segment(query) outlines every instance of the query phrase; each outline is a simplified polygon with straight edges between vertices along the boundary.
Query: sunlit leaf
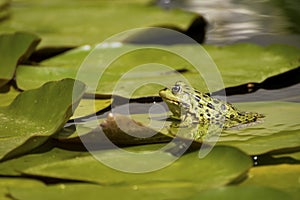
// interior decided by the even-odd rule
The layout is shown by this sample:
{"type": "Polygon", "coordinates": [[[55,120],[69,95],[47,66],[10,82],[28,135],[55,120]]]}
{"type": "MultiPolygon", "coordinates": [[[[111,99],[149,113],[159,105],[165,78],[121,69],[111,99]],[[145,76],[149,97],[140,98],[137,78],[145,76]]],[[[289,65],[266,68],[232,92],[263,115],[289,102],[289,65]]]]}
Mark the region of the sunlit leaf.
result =
{"type": "Polygon", "coordinates": [[[71,117],[72,119],[86,116],[93,115],[93,114],[96,115],[96,112],[100,111],[110,106],[111,103],[111,99],[82,99],[79,104],[75,111],[73,116],[71,117]]]}
{"type": "Polygon", "coordinates": [[[65,79],[58,82],[51,82],[44,85],[40,88],[34,90],[26,91],[20,94],[9,106],[0,108],[0,134],[1,138],[0,143],[0,159],[6,159],[24,153],[35,148],[45,142],[49,136],[54,134],[63,127],[63,126],[72,114],[72,105],[77,105],[85,90],[85,86],[83,83],[69,79],[65,79]]]}
{"type": "Polygon", "coordinates": [[[10,88],[7,84],[7,88],[3,87],[1,88],[0,93],[0,106],[6,106],[10,104],[20,92],[18,91],[13,87],[11,86],[10,88]]]}
{"type": "Polygon", "coordinates": [[[277,189],[267,187],[247,186],[234,186],[230,187],[226,187],[204,191],[196,195],[192,198],[189,199],[195,200],[199,199],[208,200],[230,200],[234,199],[253,200],[253,199],[260,200],[267,200],[265,199],[271,200],[292,199],[292,198],[289,194],[284,192],[277,189]]]}
{"type": "Polygon", "coordinates": [[[41,46],[51,46],[55,45],[64,46],[76,46],[84,44],[93,44],[101,42],[114,34],[122,32],[130,29],[165,24],[174,24],[185,29],[196,15],[178,10],[170,10],[166,12],[160,8],[149,4],[148,0],[112,1],[81,1],[65,0],[64,2],[57,0],[53,0],[45,3],[37,0],[14,2],[11,7],[11,12],[14,17],[0,24],[0,29],[7,31],[25,30],[36,33],[43,38],[41,46]],[[80,15],[75,13],[80,9],[80,15]]]}
{"type": "Polygon", "coordinates": [[[231,145],[239,148],[248,153],[252,155],[261,154],[272,150],[296,147],[300,147],[300,132],[299,117],[300,105],[299,103],[277,102],[258,102],[254,103],[245,103],[237,104],[241,110],[257,112],[262,113],[266,116],[262,123],[244,128],[239,130],[227,130],[222,133],[219,139],[220,143],[226,145],[231,145]],[[282,113],[286,113],[284,117],[282,113]]]}
{"type": "Polygon", "coordinates": [[[7,198],[7,200],[11,199],[10,190],[10,189],[15,188],[27,190],[31,190],[44,187],[45,185],[41,182],[36,180],[20,178],[9,178],[1,177],[0,180],[0,198],[6,200],[7,198]]]}
{"type": "MultiPolygon", "coordinates": [[[[141,84],[144,83],[163,83],[170,86],[180,79],[180,74],[176,73],[178,70],[197,90],[208,93],[208,89],[215,91],[222,88],[223,82],[209,85],[205,82],[207,77],[202,77],[205,73],[204,66],[210,66],[213,70],[213,65],[212,61],[216,63],[215,76],[220,72],[225,87],[242,84],[248,82],[260,82],[269,77],[286,71],[294,68],[299,65],[299,57],[297,48],[285,45],[273,45],[266,47],[250,44],[237,44],[235,45],[221,47],[205,45],[204,48],[212,59],[208,58],[205,52],[195,52],[195,46],[191,45],[175,45],[168,47],[168,49],[187,54],[197,58],[201,62],[200,73],[192,66],[186,58],[164,51],[164,46],[156,46],[158,49],[152,49],[146,48],[125,54],[119,57],[112,63],[109,66],[99,65],[99,56],[93,56],[88,59],[88,65],[79,65],[84,59],[83,55],[87,55],[87,50],[83,48],[65,54],[49,60],[45,62],[46,66],[42,67],[20,67],[17,72],[17,82],[19,87],[23,89],[31,89],[37,87],[50,80],[57,80],[64,77],[77,78],[84,82],[89,82],[95,80],[96,91],[89,91],[101,94],[115,94],[127,97],[139,97],[157,95],[162,86],[158,84],[141,84]],[[152,63],[157,63],[170,67],[169,70],[162,71],[162,67],[152,63]],[[151,67],[139,69],[142,65],[151,63],[151,67]],[[124,86],[117,90],[116,86],[124,86]],[[80,73],[76,74],[78,69],[80,69],[80,73]],[[72,67],[69,63],[74,63],[72,67]],[[248,52],[255,52],[255,56],[254,54],[248,52]]],[[[102,53],[119,52],[135,47],[131,45],[122,45],[124,46],[104,49],[102,53]]]]}
{"type": "Polygon", "coordinates": [[[300,195],[300,186],[299,182],[300,174],[300,165],[292,165],[282,164],[282,165],[255,167],[250,170],[248,179],[244,182],[243,181],[242,185],[253,186],[253,185],[267,187],[271,187],[279,189],[288,193],[294,197],[294,199],[298,199],[300,195]]]}
{"type": "MultiPolygon", "coordinates": [[[[67,179],[86,181],[109,184],[124,183],[127,185],[136,185],[157,182],[163,182],[167,184],[178,180],[180,184],[187,183],[197,184],[197,187],[202,188],[206,188],[223,185],[232,181],[246,172],[252,165],[251,159],[246,155],[237,149],[230,147],[224,147],[220,146],[212,149],[212,150],[205,158],[199,159],[198,152],[190,153],[183,156],[169,166],[159,170],[150,173],[134,174],[121,172],[106,166],[91,156],[79,157],[62,161],[47,163],[29,168],[23,171],[27,174],[67,179]]],[[[123,165],[126,169],[126,165],[136,166],[141,166],[146,164],[136,160],[132,163],[133,154],[119,154],[114,150],[105,150],[97,153],[101,154],[102,158],[108,162],[112,162],[116,161],[123,165]]],[[[148,165],[152,162],[163,162],[174,157],[170,154],[162,152],[150,159],[148,165]]],[[[136,153],[140,153],[140,156],[146,155],[148,146],[144,146],[143,151],[136,151],[136,153]]]]}
{"type": "Polygon", "coordinates": [[[33,51],[39,42],[40,40],[36,35],[28,33],[23,32],[16,32],[18,33],[10,34],[1,34],[0,37],[0,87],[2,86],[12,79],[18,62],[22,61],[22,59],[27,58],[33,51]]]}
{"type": "Polygon", "coordinates": [[[18,158],[16,158],[0,163],[0,174],[4,176],[16,176],[21,175],[21,171],[23,171],[29,168],[47,163],[49,164],[54,162],[61,161],[78,157],[83,156],[87,156],[90,154],[87,152],[76,152],[58,149],[55,148],[49,152],[45,153],[45,152],[38,153],[26,155],[18,158]]]}

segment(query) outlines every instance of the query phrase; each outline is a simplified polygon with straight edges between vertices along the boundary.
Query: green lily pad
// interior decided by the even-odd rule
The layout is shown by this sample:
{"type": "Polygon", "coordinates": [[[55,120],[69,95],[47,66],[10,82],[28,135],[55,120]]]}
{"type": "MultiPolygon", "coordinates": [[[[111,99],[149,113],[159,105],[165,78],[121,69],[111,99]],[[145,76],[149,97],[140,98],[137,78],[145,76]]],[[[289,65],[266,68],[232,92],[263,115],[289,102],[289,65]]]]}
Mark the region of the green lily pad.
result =
{"type": "MultiPolygon", "coordinates": [[[[77,194],[84,193],[86,197],[93,197],[100,194],[109,197],[117,197],[124,192],[128,192],[125,198],[142,197],[150,199],[154,197],[175,198],[186,198],[195,195],[205,189],[224,185],[244,175],[252,165],[251,159],[242,152],[237,149],[229,147],[216,146],[208,156],[202,159],[198,159],[198,152],[189,153],[180,158],[174,163],[167,167],[154,172],[141,174],[132,174],[117,171],[104,165],[92,157],[89,152],[75,152],[58,149],[53,149],[47,152],[27,155],[0,163],[0,167],[1,175],[11,175],[16,176],[24,173],[29,174],[36,175],[35,178],[43,177],[43,179],[48,177],[68,179],[73,180],[90,181],[98,183],[105,183],[104,187],[96,185],[86,184],[62,184],[45,187],[40,187],[34,186],[32,192],[28,193],[17,185],[9,187],[9,194],[18,199],[39,199],[43,193],[48,199],[55,199],[59,193],[63,197],[70,198],[77,194]],[[58,168],[63,164],[63,168],[58,168]],[[86,191],[90,191],[87,195],[86,191]],[[73,174],[74,170],[77,173],[73,174]]],[[[124,149],[131,152],[144,153],[159,149],[165,144],[132,147],[124,149]]],[[[117,156],[114,150],[106,150],[102,152],[109,159],[120,160],[124,166],[130,157],[117,156]]],[[[173,156],[167,153],[161,153],[162,157],[172,158],[173,156]]],[[[148,164],[151,164],[149,159],[148,164]]]]}
{"type": "Polygon", "coordinates": [[[174,24],[185,29],[196,14],[175,10],[166,11],[158,7],[150,5],[148,0],[108,1],[83,1],[65,0],[64,2],[57,0],[53,0],[50,2],[44,3],[37,0],[29,0],[25,2],[15,2],[11,6],[11,12],[14,17],[0,24],[0,30],[10,31],[23,30],[36,33],[43,38],[41,45],[46,46],[60,45],[65,46],[76,46],[86,44],[93,44],[98,43],[115,34],[129,29],[164,24],[174,24]],[[80,15],[75,14],[80,9],[80,15]]]}
{"type": "Polygon", "coordinates": [[[8,199],[8,200],[11,199],[10,190],[12,188],[18,187],[16,188],[27,190],[31,190],[35,188],[40,188],[46,186],[41,182],[36,180],[20,178],[5,178],[1,177],[0,180],[0,198],[5,200],[8,199]]]}
{"type": "MultiPolygon", "coordinates": [[[[92,80],[99,81],[96,91],[91,91],[100,94],[111,94],[121,77],[123,77],[121,85],[126,85],[127,90],[121,89],[114,94],[128,97],[127,91],[139,85],[141,85],[130,97],[157,96],[162,86],[158,84],[144,85],[141,83],[157,83],[163,79],[163,83],[170,86],[180,79],[180,75],[175,71],[184,71],[180,73],[197,89],[204,92],[208,92],[208,89],[215,91],[226,87],[243,84],[246,82],[260,82],[269,77],[299,66],[298,48],[285,45],[273,45],[265,47],[251,44],[236,44],[231,46],[221,47],[205,45],[204,48],[211,57],[211,61],[203,51],[203,55],[195,50],[201,47],[190,45],[174,45],[167,48],[179,52],[183,55],[189,55],[193,58],[196,57],[202,66],[214,68],[213,60],[218,68],[214,70],[216,74],[220,72],[224,83],[210,83],[207,85],[205,78],[200,76],[195,68],[184,58],[162,50],[164,46],[156,46],[158,49],[144,49],[128,53],[117,58],[102,75],[99,73],[104,71],[104,65],[99,66],[99,56],[90,56],[86,64],[81,66],[78,78],[87,84],[92,80]],[[129,71],[141,65],[150,63],[159,63],[170,67],[170,69],[165,71],[161,70],[160,66],[153,64],[149,67],[144,69],[129,71]],[[128,72],[126,77],[122,76],[128,72]]],[[[78,63],[83,62],[87,50],[82,48],[46,61],[45,62],[46,66],[40,67],[19,67],[17,71],[17,83],[20,88],[25,90],[35,88],[50,80],[57,80],[63,77],[75,78],[79,67],[78,63]],[[73,67],[68,63],[74,63],[73,67]]],[[[121,52],[140,46],[127,45],[125,44],[119,47],[103,49],[102,53],[117,52],[121,52]]],[[[202,68],[201,75],[205,75],[206,69],[202,68]]]]}
{"type": "Polygon", "coordinates": [[[0,22],[7,20],[10,16],[10,1],[8,0],[0,0],[0,22]]]}
{"type": "Polygon", "coordinates": [[[153,199],[154,196],[158,198],[162,195],[156,193],[148,194],[148,197],[145,198],[144,194],[150,193],[145,189],[141,192],[133,187],[122,187],[118,186],[112,187],[105,187],[97,185],[88,184],[84,184],[80,183],[81,184],[61,184],[45,187],[37,187],[33,188],[29,193],[28,189],[20,188],[18,186],[9,189],[9,195],[16,199],[21,200],[29,199],[34,200],[38,200],[42,199],[47,200],[64,199],[68,200],[69,199],[99,199],[100,196],[102,200],[103,199],[120,199],[129,200],[141,198],[146,199],[153,199]]]}
{"type": "Polygon", "coordinates": [[[300,186],[299,182],[300,174],[300,165],[292,165],[282,164],[282,165],[255,167],[250,170],[248,179],[242,183],[242,185],[253,186],[253,185],[265,187],[271,187],[279,189],[288,193],[295,199],[298,199],[300,195],[300,186]]]}
{"type": "Polygon", "coordinates": [[[297,67],[300,65],[299,54],[299,48],[287,45],[277,44],[266,46],[261,46],[253,44],[246,44],[237,44],[226,46],[221,47],[210,45],[205,45],[205,48],[216,64],[220,71],[224,81],[225,86],[228,87],[238,85],[249,82],[261,82],[267,78],[284,72],[297,67]]]}
{"type": "Polygon", "coordinates": [[[15,87],[9,86],[7,84],[7,88],[3,87],[1,88],[3,91],[0,90],[0,106],[6,106],[10,104],[16,97],[16,96],[20,94],[20,92],[14,88],[15,87]]]}
{"type": "Polygon", "coordinates": [[[63,127],[63,126],[72,114],[72,105],[76,106],[85,91],[85,86],[83,83],[70,79],[65,79],[58,82],[51,82],[44,85],[40,88],[34,90],[26,91],[17,96],[17,97],[9,106],[0,108],[0,137],[1,135],[0,144],[0,159],[7,159],[27,152],[37,147],[46,141],[48,137],[54,134],[63,127]]]}
{"type": "Polygon", "coordinates": [[[24,156],[8,160],[0,163],[0,175],[5,176],[21,176],[21,171],[23,171],[29,168],[47,163],[49,164],[54,162],[61,161],[78,157],[87,156],[90,154],[87,152],[77,152],[69,151],[55,148],[48,152],[43,152],[32,154],[24,155],[24,156]]]}
{"type": "MultiPolygon", "coordinates": [[[[212,139],[219,144],[233,146],[238,148],[246,152],[251,155],[258,155],[275,150],[293,148],[300,146],[300,127],[298,117],[300,110],[300,104],[298,103],[269,101],[271,102],[256,102],[240,103],[234,104],[239,110],[251,112],[256,112],[264,114],[266,116],[260,123],[244,127],[239,129],[223,130],[221,134],[218,138],[209,138],[212,139]],[[287,113],[289,114],[282,118],[282,113],[287,113]],[[275,105],[277,109],[274,109],[275,105]]],[[[132,114],[130,117],[145,126],[147,126],[153,129],[157,132],[170,136],[169,132],[172,121],[164,120],[172,114],[170,112],[164,113],[162,107],[158,107],[156,108],[162,110],[160,114],[132,114]]],[[[180,129],[188,135],[191,130],[189,127],[180,129]]],[[[204,137],[204,142],[207,141],[204,137]]],[[[157,106],[161,105],[153,104],[157,106]]]]}
{"type": "MultiPolygon", "coordinates": [[[[210,139],[210,142],[216,142],[219,144],[233,146],[238,148],[246,152],[250,155],[258,155],[277,150],[281,150],[300,147],[300,126],[298,121],[298,117],[300,109],[300,103],[282,102],[273,102],[258,102],[238,103],[234,105],[239,109],[243,111],[263,113],[266,117],[260,123],[251,125],[236,129],[223,130],[218,138],[210,137],[206,135],[200,138],[199,142],[206,142],[210,139]],[[282,117],[282,113],[290,113],[283,118],[282,117]],[[275,105],[277,109],[274,109],[275,105]]],[[[163,137],[159,136],[163,134],[166,136],[173,137],[170,133],[172,121],[165,119],[172,114],[164,111],[160,104],[154,104],[152,109],[161,109],[160,113],[156,114],[131,114],[130,119],[125,116],[121,116],[119,120],[125,119],[124,121],[127,126],[118,132],[114,125],[108,126],[111,117],[108,116],[106,122],[101,119],[94,121],[93,120],[77,125],[77,130],[81,136],[86,134],[84,141],[94,143],[94,136],[98,131],[94,132],[95,126],[99,124],[104,123],[103,129],[108,136],[115,144],[124,145],[145,143],[160,142],[163,137]],[[135,131],[134,123],[130,123],[133,118],[140,126],[150,130],[148,131],[158,133],[153,137],[142,137],[147,132],[138,129],[135,131]],[[132,135],[138,136],[136,138],[129,136],[132,135]],[[139,135],[138,131],[142,131],[139,135]],[[159,106],[155,108],[154,106],[159,106]]],[[[181,128],[180,136],[185,138],[185,132],[188,137],[191,131],[196,131],[191,127],[181,128]]],[[[123,123],[117,123],[119,127],[123,123]]],[[[168,140],[162,140],[166,142],[168,140]]]]}
{"type": "Polygon", "coordinates": [[[272,150],[296,147],[300,147],[300,127],[298,118],[300,109],[300,103],[278,102],[257,102],[253,103],[241,103],[236,105],[242,110],[255,112],[262,113],[266,116],[263,122],[259,124],[242,129],[238,130],[227,130],[222,133],[218,143],[221,144],[234,146],[239,148],[251,155],[255,155],[265,153],[272,150]],[[282,115],[283,113],[288,113],[283,118],[282,115]]]}
{"type": "Polygon", "coordinates": [[[24,59],[26,59],[33,51],[39,42],[40,40],[36,35],[28,33],[16,32],[18,33],[10,34],[4,34],[0,35],[0,56],[1,54],[0,63],[0,87],[4,85],[13,78],[17,64],[24,59]]]}
{"type": "MultiPolygon", "coordinates": [[[[51,163],[47,163],[29,168],[21,172],[28,174],[38,176],[60,178],[74,180],[89,181],[108,185],[122,183],[128,185],[135,185],[151,183],[162,183],[169,184],[174,183],[174,180],[178,180],[178,184],[191,183],[196,184],[198,188],[205,188],[221,186],[228,183],[245,174],[252,165],[252,161],[247,155],[235,148],[230,147],[216,146],[205,158],[199,159],[198,152],[190,153],[183,156],[169,166],[153,172],[139,174],[125,173],[106,166],[91,156],[81,157],[51,163]]],[[[98,152],[106,161],[110,162],[119,161],[126,169],[126,165],[130,164],[131,154],[116,154],[116,150],[106,150],[104,151],[98,152]]],[[[152,157],[147,165],[151,164],[151,162],[162,162],[169,159],[173,160],[173,156],[168,153],[161,152],[156,158],[152,157]]],[[[144,151],[137,151],[143,154],[147,152],[148,146],[144,146],[144,151]]],[[[139,162],[137,159],[136,167],[145,165],[145,163],[139,162]]]]}
{"type": "Polygon", "coordinates": [[[79,104],[74,113],[74,115],[70,118],[72,119],[87,116],[93,114],[104,109],[105,108],[109,107],[111,104],[112,99],[82,99],[79,104]]]}
{"type": "Polygon", "coordinates": [[[189,199],[194,200],[198,199],[209,200],[230,200],[234,199],[253,200],[253,199],[260,200],[275,200],[288,199],[292,199],[292,197],[288,195],[290,194],[284,192],[277,189],[267,187],[247,186],[233,186],[229,187],[226,187],[204,191],[189,199]]]}
{"type": "Polygon", "coordinates": [[[123,186],[106,187],[94,185],[82,184],[62,184],[46,187],[38,187],[29,193],[27,189],[15,187],[9,190],[11,196],[17,199],[28,199],[37,200],[42,198],[46,200],[63,199],[96,199],[100,197],[106,199],[124,199],[128,200],[135,199],[191,199],[224,199],[229,200],[243,197],[243,199],[256,199],[260,200],[271,199],[291,199],[286,193],[272,188],[264,187],[251,187],[247,186],[241,187],[228,187],[206,191],[202,191],[192,184],[178,184],[180,185],[172,184],[168,185],[161,183],[156,184],[151,184],[140,186],[134,185],[129,187],[123,186]],[[199,194],[194,198],[195,194],[199,194]]]}

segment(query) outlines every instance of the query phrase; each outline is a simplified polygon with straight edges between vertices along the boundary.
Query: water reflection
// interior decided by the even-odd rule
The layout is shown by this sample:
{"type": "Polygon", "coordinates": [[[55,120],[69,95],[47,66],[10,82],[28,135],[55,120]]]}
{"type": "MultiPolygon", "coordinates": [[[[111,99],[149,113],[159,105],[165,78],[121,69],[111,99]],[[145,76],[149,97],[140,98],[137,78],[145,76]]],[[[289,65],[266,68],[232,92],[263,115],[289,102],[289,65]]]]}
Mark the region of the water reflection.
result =
{"type": "Polygon", "coordinates": [[[256,0],[252,1],[240,0],[158,0],[158,5],[166,9],[177,8],[181,8],[185,10],[202,14],[210,23],[210,28],[207,35],[207,39],[206,43],[223,44],[232,43],[238,41],[248,41],[263,44],[276,43],[276,41],[280,41],[280,43],[286,43],[298,46],[300,46],[300,40],[298,35],[300,31],[299,23],[300,11],[300,1],[288,0],[256,0]],[[259,36],[264,35],[263,40],[259,36]]]}

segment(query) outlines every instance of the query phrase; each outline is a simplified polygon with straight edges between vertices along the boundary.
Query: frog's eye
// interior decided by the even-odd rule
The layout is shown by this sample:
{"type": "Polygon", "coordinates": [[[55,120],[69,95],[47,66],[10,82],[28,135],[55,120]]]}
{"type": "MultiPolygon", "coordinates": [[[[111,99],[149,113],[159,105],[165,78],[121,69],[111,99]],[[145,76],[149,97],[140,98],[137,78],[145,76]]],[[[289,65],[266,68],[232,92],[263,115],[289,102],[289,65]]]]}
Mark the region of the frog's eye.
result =
{"type": "Polygon", "coordinates": [[[176,85],[172,87],[172,92],[174,95],[178,93],[179,91],[180,93],[181,87],[178,85],[176,85]]]}

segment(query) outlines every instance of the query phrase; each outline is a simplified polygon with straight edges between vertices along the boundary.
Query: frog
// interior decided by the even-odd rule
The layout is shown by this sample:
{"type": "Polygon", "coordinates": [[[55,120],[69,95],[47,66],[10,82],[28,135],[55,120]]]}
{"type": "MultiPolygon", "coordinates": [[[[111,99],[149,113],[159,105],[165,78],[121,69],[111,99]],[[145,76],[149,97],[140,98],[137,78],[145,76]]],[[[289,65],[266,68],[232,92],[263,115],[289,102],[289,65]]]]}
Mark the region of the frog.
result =
{"type": "MultiPolygon", "coordinates": [[[[167,105],[169,109],[172,113],[171,119],[177,121],[174,126],[181,127],[190,127],[194,124],[198,124],[198,130],[199,128],[199,124],[207,129],[210,125],[223,129],[227,129],[236,128],[247,126],[251,124],[255,124],[259,122],[261,118],[265,117],[265,115],[254,112],[246,112],[238,110],[237,108],[230,103],[215,97],[213,97],[209,94],[201,92],[191,87],[183,81],[178,81],[170,88],[172,89],[166,88],[159,90],[159,95],[162,99],[167,105]]],[[[202,127],[202,131],[201,135],[205,134],[202,127]]],[[[193,135],[199,135],[199,129],[198,133],[193,135]]]]}

